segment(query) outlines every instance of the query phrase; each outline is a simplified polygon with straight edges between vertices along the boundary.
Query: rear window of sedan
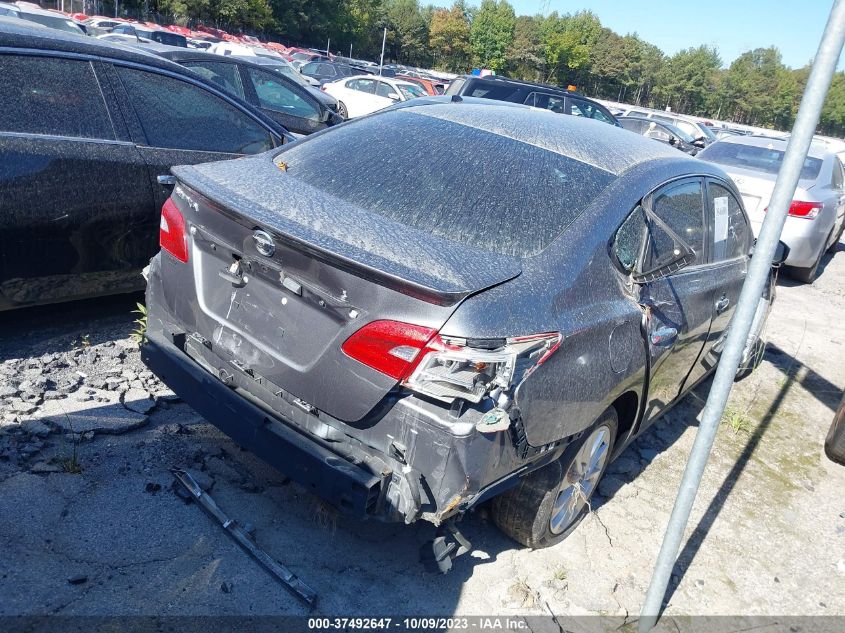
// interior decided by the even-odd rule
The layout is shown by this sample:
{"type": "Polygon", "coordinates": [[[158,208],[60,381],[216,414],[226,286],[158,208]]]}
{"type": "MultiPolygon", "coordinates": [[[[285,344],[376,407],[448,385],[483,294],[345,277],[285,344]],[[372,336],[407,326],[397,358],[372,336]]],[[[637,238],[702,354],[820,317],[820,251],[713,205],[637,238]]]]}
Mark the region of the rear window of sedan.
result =
{"type": "Polygon", "coordinates": [[[288,175],[345,201],[389,219],[459,243],[502,254],[526,257],[539,253],[567,227],[615,178],[612,174],[597,167],[498,134],[406,110],[398,110],[351,122],[325,133],[299,142],[279,154],[276,161],[285,163],[288,175]]]}
{"type": "MultiPolygon", "coordinates": [[[[715,163],[730,166],[734,166],[774,175],[778,173],[783,160],[784,152],[773,148],[752,146],[723,140],[712,145],[698,154],[699,158],[715,163]]],[[[807,156],[805,159],[800,176],[800,180],[812,180],[817,179],[823,160],[807,156]]]]}

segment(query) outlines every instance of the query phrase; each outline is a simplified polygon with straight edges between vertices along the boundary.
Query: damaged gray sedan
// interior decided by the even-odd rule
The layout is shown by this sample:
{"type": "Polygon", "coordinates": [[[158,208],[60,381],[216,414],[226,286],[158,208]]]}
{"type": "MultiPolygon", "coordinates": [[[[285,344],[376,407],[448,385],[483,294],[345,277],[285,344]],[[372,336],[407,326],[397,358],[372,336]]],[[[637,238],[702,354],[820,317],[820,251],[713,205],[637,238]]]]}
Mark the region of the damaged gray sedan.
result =
{"type": "Polygon", "coordinates": [[[467,100],[411,103],[316,134],[277,151],[234,161],[173,168],[178,181],[161,217],[161,251],[149,271],[147,336],[142,358],[186,402],[239,443],[341,510],[356,516],[411,522],[422,519],[442,527],[432,552],[442,570],[467,547],[452,520],[488,499],[495,522],[519,543],[536,548],[558,543],[577,526],[610,460],[672,404],[713,369],[746,273],[753,238],[735,187],[718,167],[601,123],[527,108],[467,100]]]}

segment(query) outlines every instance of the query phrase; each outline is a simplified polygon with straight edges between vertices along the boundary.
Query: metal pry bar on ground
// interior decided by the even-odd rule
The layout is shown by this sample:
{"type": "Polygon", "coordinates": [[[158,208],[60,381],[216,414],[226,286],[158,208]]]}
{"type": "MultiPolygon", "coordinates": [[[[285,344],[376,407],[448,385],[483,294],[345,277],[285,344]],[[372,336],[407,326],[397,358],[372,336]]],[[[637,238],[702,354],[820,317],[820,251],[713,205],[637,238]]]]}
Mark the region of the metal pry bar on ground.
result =
{"type": "Polygon", "coordinates": [[[231,537],[269,572],[285,585],[292,593],[302,600],[311,608],[316,604],[317,596],[316,592],[308,586],[292,572],[272,558],[255,544],[245,531],[232,519],[223,512],[210,495],[203,491],[190,474],[180,468],[172,468],[171,472],[177,480],[206,511],[209,515],[219,523],[231,537]]]}

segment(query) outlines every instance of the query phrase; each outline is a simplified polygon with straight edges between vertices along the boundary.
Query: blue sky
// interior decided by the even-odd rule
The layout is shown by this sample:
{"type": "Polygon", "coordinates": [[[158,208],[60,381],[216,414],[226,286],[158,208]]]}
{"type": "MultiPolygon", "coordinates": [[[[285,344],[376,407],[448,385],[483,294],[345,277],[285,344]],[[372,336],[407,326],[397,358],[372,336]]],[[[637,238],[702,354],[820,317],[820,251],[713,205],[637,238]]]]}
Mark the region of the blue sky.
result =
{"type": "MultiPolygon", "coordinates": [[[[725,67],[746,50],[774,45],[780,49],[784,64],[791,67],[802,67],[814,56],[832,4],[832,0],[709,0],[702,2],[685,1],[625,0],[509,0],[518,14],[530,15],[540,13],[547,7],[549,12],[572,13],[585,9],[593,10],[604,26],[622,35],[635,32],[643,39],[656,45],[670,55],[684,48],[705,44],[717,47],[725,67]]],[[[438,0],[434,4],[448,6],[451,0],[438,0]]],[[[477,6],[481,0],[469,0],[468,4],[477,6]]]]}

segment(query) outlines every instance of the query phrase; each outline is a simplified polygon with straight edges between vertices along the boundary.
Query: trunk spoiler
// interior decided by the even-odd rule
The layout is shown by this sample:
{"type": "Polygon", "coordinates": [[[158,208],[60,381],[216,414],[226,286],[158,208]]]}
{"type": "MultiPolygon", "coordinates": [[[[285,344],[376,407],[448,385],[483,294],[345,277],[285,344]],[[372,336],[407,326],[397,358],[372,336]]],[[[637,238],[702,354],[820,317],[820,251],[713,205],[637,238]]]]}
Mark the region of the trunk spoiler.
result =
{"type": "Polygon", "coordinates": [[[196,194],[207,199],[216,210],[245,225],[268,232],[276,239],[329,264],[407,295],[438,305],[452,305],[470,295],[514,278],[522,271],[520,258],[477,249],[396,222],[330,195],[285,173],[274,164],[272,155],[263,154],[247,158],[190,166],[173,167],[173,172],[181,183],[194,191],[184,193],[191,197],[196,194]]]}

